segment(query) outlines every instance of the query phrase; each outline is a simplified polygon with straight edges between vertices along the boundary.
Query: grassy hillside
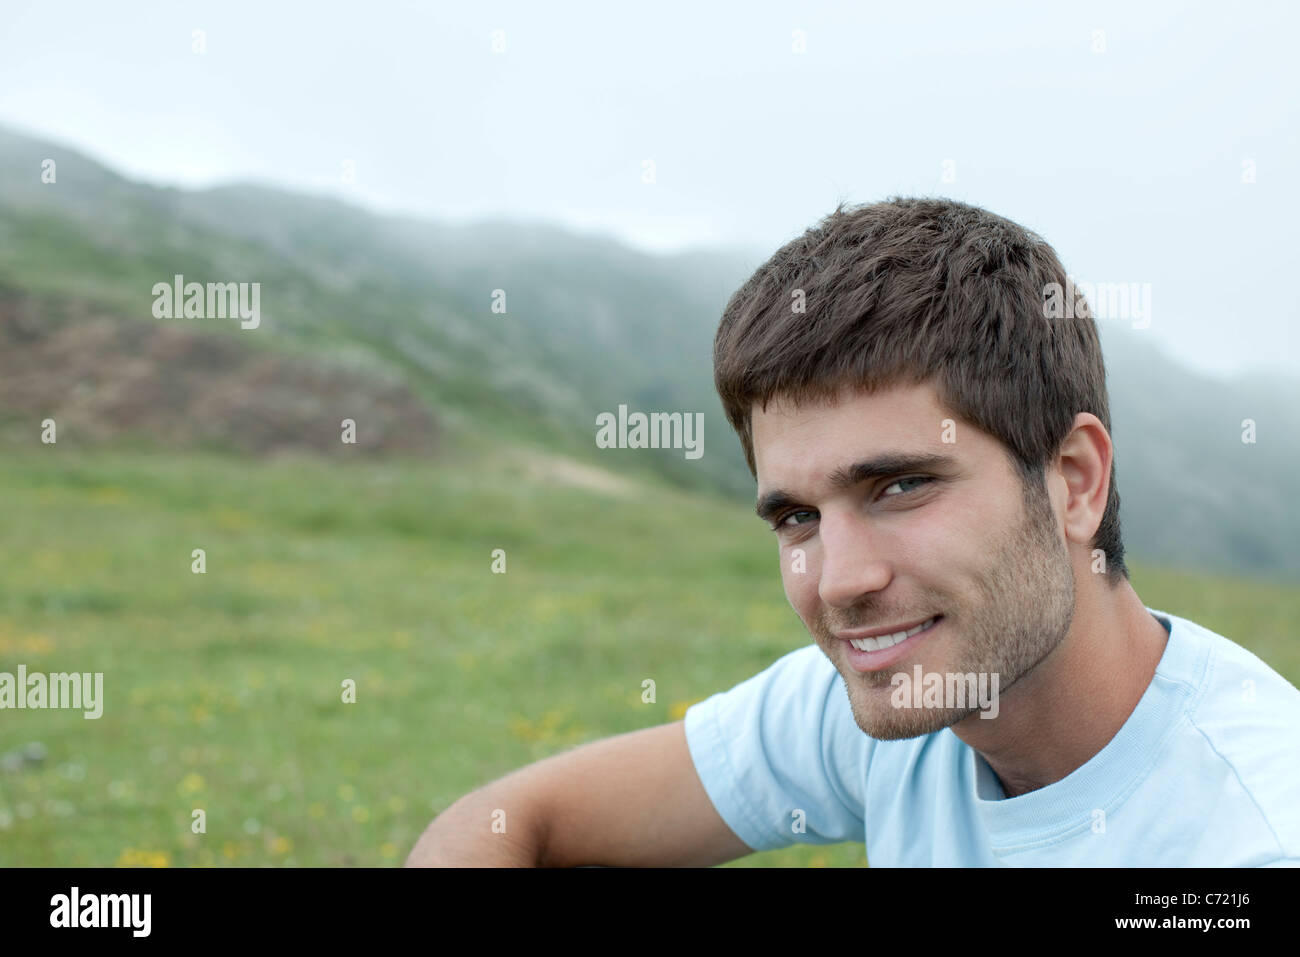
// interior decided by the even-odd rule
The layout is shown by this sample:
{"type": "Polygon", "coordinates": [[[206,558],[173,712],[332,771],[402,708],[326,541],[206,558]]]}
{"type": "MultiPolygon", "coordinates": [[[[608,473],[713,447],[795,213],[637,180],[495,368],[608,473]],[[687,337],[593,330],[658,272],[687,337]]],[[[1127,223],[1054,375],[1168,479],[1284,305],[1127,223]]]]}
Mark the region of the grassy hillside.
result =
{"type": "Polygon", "coordinates": [[[88,306],[127,322],[152,323],[152,285],[180,274],[190,281],[260,282],[262,325],[252,332],[215,320],[192,324],[203,333],[233,338],[240,348],[283,352],[333,365],[343,363],[382,378],[400,377],[429,403],[453,440],[468,433],[497,435],[501,441],[540,440],[572,456],[592,457],[596,416],[623,403],[634,409],[702,412],[709,454],[690,462],[678,451],[647,451],[638,461],[679,486],[746,492],[749,477],[711,386],[709,343],[725,298],[755,265],[739,254],[651,257],[603,239],[578,237],[544,224],[486,223],[458,227],[376,216],[339,202],[247,185],[193,192],[134,184],[73,151],[0,129],[0,298],[22,299],[53,323],[88,306]],[[57,157],[57,182],[40,182],[43,157],[57,157]],[[495,291],[504,291],[506,314],[492,312],[495,291]]]}
{"type": "MultiPolygon", "coordinates": [[[[98,722],[63,711],[7,711],[0,729],[0,864],[397,864],[430,818],[461,794],[522,764],[585,741],[679,718],[689,703],[732,686],[809,639],[782,594],[771,535],[751,515],[753,484],[712,391],[709,345],[723,304],[760,258],[725,252],[659,258],[543,225],[497,222],[455,227],[370,214],[338,202],[247,185],[192,192],[136,184],[61,146],[0,130],[0,614],[0,671],[104,671],[107,702],[98,722]],[[219,320],[154,320],[151,287],[179,272],[190,280],[262,283],[262,325],[253,332],[219,320]],[[639,411],[704,412],[706,455],[696,462],[677,450],[597,451],[595,417],[622,404],[639,411]],[[40,445],[40,421],[58,421],[58,445],[40,445]],[[357,445],[339,442],[340,419],[357,420],[357,445]],[[45,157],[58,159],[57,183],[40,182],[45,157]],[[491,574],[492,550],[506,550],[508,573],[491,574]],[[207,834],[190,832],[193,809],[207,812],[207,834]],[[206,574],[191,573],[193,549],[206,550],[206,574]],[[656,680],[657,702],[641,703],[643,679],[656,680]],[[507,314],[490,311],[495,289],[507,293],[507,314]],[[344,680],[356,681],[356,704],[341,702],[344,680]]],[[[1239,640],[1296,682],[1300,513],[1296,509],[1300,403],[1294,383],[1209,382],[1178,369],[1138,337],[1105,336],[1126,539],[1142,598],[1239,640]],[[1143,565],[1142,558],[1251,573],[1255,582],[1143,565]],[[1240,443],[1242,419],[1258,422],[1258,443],[1240,443]]],[[[862,865],[860,844],[760,854],[736,865],[862,865]]]]}
{"type": "MultiPolygon", "coordinates": [[[[712,387],[711,340],[726,299],[765,257],[763,252],[721,251],[661,257],[639,253],[605,237],[578,236],[545,224],[495,221],[456,226],[372,214],[338,201],[246,184],[192,192],[133,183],[74,150],[0,129],[0,444],[32,444],[44,416],[74,417],[82,438],[118,447],[126,438],[162,449],[279,447],[325,451],[343,416],[319,385],[345,374],[371,425],[363,434],[385,436],[373,451],[531,444],[622,472],[745,500],[754,487],[712,387]],[[252,332],[218,320],[179,320],[162,327],[151,315],[151,287],[178,273],[197,281],[261,282],[263,324],[252,332]],[[594,449],[595,417],[622,404],[634,410],[704,414],[705,455],[688,461],[679,450],[646,450],[610,458],[594,449]],[[197,342],[186,349],[209,363],[167,364],[141,343],[164,328],[197,342]],[[4,336],[5,313],[29,315],[23,336],[4,336]],[[117,414],[172,402],[170,415],[117,414]],[[57,182],[40,181],[45,158],[57,160],[57,182]],[[491,311],[496,289],[506,293],[506,314],[491,311]],[[120,323],[121,333],[105,334],[102,322],[120,323]],[[248,439],[249,423],[266,441],[248,439]]],[[[1243,377],[1226,383],[1189,372],[1164,357],[1145,334],[1102,322],[1126,543],[1135,558],[1293,581],[1300,579],[1300,475],[1300,384],[1243,377]],[[1240,442],[1245,419],[1257,423],[1257,442],[1240,442]]]]}
{"type": "MultiPolygon", "coordinates": [[[[429,819],[462,793],[524,763],[591,739],[673,720],[691,703],[743,680],[809,639],[783,597],[770,534],[745,509],[729,502],[514,455],[467,460],[328,463],[288,458],[251,469],[232,457],[80,452],[62,445],[8,455],[0,480],[0,670],[105,672],[104,717],[88,722],[78,712],[14,711],[5,714],[0,756],[0,865],[397,865],[429,819]],[[192,549],[206,549],[207,574],[191,573],[192,549]],[[507,574],[491,574],[491,552],[506,550],[507,574]],[[207,811],[207,833],[189,830],[194,808],[207,811]],[[342,704],[339,686],[355,679],[356,704],[342,704]],[[657,683],[657,702],[641,703],[643,679],[657,683]]],[[[1295,590],[1137,567],[1134,581],[1145,602],[1196,620],[1254,650],[1293,682],[1300,679],[1300,652],[1293,638],[1300,602],[1295,590]]],[[[860,866],[863,847],[849,844],[759,854],[735,865],[860,866]]]]}

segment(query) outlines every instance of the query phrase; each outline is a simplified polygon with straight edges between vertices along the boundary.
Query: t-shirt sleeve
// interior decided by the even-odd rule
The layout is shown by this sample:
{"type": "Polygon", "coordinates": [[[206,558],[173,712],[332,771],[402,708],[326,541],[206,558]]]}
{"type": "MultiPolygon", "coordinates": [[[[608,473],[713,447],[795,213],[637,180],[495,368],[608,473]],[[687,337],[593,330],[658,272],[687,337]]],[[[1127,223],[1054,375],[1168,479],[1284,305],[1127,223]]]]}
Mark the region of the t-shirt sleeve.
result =
{"type": "Polygon", "coordinates": [[[740,839],[757,852],[800,843],[825,844],[864,839],[863,778],[873,742],[855,723],[841,677],[819,647],[815,643],[788,654],[759,674],[688,708],[684,721],[689,750],[704,787],[719,814],[740,839]]]}

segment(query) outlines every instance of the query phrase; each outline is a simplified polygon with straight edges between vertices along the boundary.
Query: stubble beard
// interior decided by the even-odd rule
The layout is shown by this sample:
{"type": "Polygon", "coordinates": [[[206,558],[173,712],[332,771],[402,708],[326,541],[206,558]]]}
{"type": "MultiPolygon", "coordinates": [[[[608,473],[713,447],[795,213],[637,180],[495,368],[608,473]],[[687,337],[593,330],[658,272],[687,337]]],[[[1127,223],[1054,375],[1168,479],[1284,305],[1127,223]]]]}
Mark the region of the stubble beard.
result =
{"type": "MultiPolygon", "coordinates": [[[[1068,632],[1074,613],[1075,580],[1065,543],[1060,539],[1045,489],[1025,487],[1022,523],[999,538],[987,565],[975,577],[970,593],[952,609],[946,608],[953,596],[934,594],[935,606],[912,610],[943,613],[947,647],[956,648],[956,662],[929,662],[924,668],[942,667],[944,678],[949,673],[984,675],[998,675],[997,694],[1004,694],[1060,644],[1068,632]]],[[[824,651],[833,648],[837,654],[829,656],[840,672],[856,723],[868,735],[879,740],[898,740],[932,733],[955,724],[980,709],[980,703],[967,700],[964,707],[894,707],[892,676],[901,671],[913,680],[912,662],[882,671],[861,674],[848,667],[842,642],[822,620],[817,638],[824,651]]],[[[858,616],[865,620],[898,620],[864,613],[858,616]]]]}

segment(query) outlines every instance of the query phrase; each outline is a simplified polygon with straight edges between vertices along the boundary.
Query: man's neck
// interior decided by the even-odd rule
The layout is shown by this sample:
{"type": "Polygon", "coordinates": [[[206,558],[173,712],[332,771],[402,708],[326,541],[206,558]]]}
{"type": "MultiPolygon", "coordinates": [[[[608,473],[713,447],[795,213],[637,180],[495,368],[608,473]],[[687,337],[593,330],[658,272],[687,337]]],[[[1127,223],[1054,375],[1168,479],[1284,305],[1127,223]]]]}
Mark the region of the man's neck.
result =
{"type": "Polygon", "coordinates": [[[1060,781],[1103,749],[1126,722],[1148,687],[1165,648],[1168,632],[1146,609],[1126,579],[1112,588],[1093,579],[1094,587],[1077,596],[1074,618],[1067,636],[1043,661],[1000,695],[998,718],[988,721],[976,713],[951,727],[956,735],[982,755],[996,773],[1008,798],[1060,781]]]}

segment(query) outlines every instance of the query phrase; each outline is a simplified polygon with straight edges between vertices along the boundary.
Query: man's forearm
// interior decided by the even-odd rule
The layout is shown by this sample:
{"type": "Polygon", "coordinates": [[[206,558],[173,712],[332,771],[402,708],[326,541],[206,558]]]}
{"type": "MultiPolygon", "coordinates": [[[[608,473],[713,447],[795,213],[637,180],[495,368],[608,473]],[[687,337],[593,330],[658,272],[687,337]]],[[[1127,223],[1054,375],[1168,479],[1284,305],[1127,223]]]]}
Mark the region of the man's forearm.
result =
{"type": "Polygon", "coordinates": [[[454,867],[459,866],[507,867],[542,867],[545,849],[545,819],[537,804],[513,782],[504,779],[459,799],[444,811],[426,828],[407,859],[406,866],[454,867]]]}

